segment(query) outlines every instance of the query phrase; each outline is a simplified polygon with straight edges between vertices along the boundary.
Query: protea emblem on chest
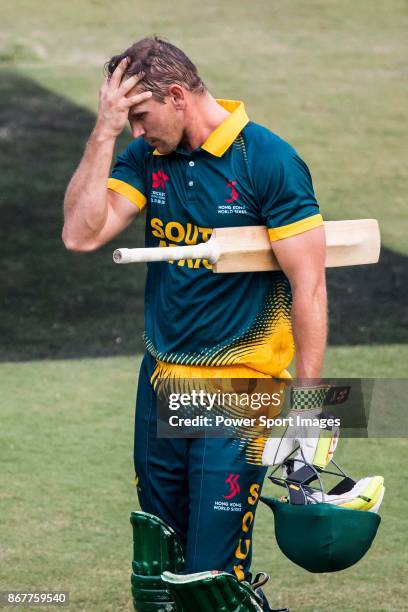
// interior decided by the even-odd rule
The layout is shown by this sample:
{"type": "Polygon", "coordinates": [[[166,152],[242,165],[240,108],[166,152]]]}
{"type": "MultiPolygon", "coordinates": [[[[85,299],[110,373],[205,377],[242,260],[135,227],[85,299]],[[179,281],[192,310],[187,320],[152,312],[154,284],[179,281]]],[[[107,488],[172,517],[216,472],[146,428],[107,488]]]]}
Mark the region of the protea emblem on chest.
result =
{"type": "Polygon", "coordinates": [[[166,185],[166,181],[170,179],[169,178],[163,171],[164,170],[159,169],[156,174],[154,171],[152,174],[152,187],[155,188],[160,188],[165,189],[166,185]]]}

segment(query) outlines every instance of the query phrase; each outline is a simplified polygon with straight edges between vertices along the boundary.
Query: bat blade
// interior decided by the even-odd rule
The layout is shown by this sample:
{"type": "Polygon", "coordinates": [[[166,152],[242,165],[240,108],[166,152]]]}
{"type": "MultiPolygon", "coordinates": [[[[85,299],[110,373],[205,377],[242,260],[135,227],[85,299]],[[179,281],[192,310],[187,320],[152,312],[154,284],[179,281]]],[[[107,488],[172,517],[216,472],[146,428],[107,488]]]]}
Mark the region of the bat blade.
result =
{"type": "MultiPolygon", "coordinates": [[[[213,273],[224,273],[279,270],[280,266],[273,252],[273,244],[271,245],[267,229],[263,226],[251,226],[236,228],[216,228],[213,233],[219,250],[218,260],[213,265],[213,273]]],[[[328,221],[324,224],[326,235],[326,267],[335,267],[368,264],[378,262],[380,251],[380,235],[378,223],[375,219],[363,219],[359,220],[328,221]]]]}
{"type": "Polygon", "coordinates": [[[212,268],[213,272],[217,273],[279,270],[280,266],[273,252],[267,229],[265,226],[246,226],[242,227],[217,228],[213,230],[213,236],[217,243],[219,254],[216,262],[213,263],[212,268]]]}

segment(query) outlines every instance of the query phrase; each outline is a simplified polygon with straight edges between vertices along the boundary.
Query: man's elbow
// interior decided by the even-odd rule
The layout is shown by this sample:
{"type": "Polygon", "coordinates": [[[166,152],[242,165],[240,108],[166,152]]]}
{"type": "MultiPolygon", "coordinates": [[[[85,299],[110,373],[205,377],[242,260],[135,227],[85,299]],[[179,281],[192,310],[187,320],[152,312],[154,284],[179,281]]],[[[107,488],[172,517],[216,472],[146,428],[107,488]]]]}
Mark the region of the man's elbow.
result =
{"type": "Polygon", "coordinates": [[[326,278],[326,273],[325,268],[314,280],[313,286],[315,291],[317,292],[324,293],[327,291],[326,278]]]}
{"type": "Polygon", "coordinates": [[[63,244],[68,251],[75,252],[83,253],[95,251],[99,248],[98,244],[94,242],[90,242],[82,241],[77,239],[72,236],[64,229],[61,236],[63,244]]]}
{"type": "Polygon", "coordinates": [[[321,282],[317,283],[316,285],[314,294],[316,299],[321,303],[326,305],[327,308],[327,300],[328,302],[327,291],[326,280],[322,278],[321,282]]]}
{"type": "Polygon", "coordinates": [[[292,282],[291,286],[293,297],[303,301],[311,302],[316,300],[322,303],[327,301],[327,292],[326,279],[324,273],[322,275],[313,279],[298,279],[298,282],[292,282]]]}
{"type": "Polygon", "coordinates": [[[288,275],[289,281],[293,292],[297,292],[322,293],[326,292],[326,271],[324,267],[316,271],[312,271],[308,269],[299,273],[288,275]]]}
{"type": "Polygon", "coordinates": [[[321,275],[320,277],[316,278],[309,288],[312,295],[317,298],[321,300],[327,299],[327,291],[326,280],[325,275],[321,275]]]}

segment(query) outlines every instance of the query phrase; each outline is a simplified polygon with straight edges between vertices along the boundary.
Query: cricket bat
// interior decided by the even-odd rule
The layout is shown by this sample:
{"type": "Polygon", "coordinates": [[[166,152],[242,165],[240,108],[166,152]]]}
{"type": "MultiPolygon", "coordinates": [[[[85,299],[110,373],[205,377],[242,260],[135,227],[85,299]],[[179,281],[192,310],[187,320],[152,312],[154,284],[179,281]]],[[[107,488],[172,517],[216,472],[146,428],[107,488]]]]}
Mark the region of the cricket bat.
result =
{"type": "MultiPolygon", "coordinates": [[[[177,261],[191,259],[207,259],[212,265],[212,272],[217,273],[268,271],[280,270],[279,264],[274,254],[266,226],[244,226],[239,227],[215,228],[209,240],[196,245],[125,249],[117,249],[113,254],[113,262],[121,264],[139,262],[177,261]]],[[[380,234],[378,222],[374,219],[360,219],[356,220],[328,221],[324,223],[326,237],[326,267],[336,267],[375,263],[379,261],[380,249],[380,234]]]]}

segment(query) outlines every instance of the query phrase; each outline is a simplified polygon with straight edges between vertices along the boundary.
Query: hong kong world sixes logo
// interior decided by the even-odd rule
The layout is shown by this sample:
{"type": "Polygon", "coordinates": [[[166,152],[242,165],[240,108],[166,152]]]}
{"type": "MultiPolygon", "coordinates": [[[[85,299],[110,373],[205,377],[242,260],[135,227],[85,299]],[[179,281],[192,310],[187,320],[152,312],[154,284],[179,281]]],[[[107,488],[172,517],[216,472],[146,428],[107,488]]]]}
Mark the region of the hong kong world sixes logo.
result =
{"type": "Polygon", "coordinates": [[[228,495],[224,495],[223,497],[228,500],[232,499],[237,495],[240,493],[240,487],[238,483],[239,478],[241,474],[238,474],[230,473],[225,482],[229,485],[230,489],[228,495]]]}

